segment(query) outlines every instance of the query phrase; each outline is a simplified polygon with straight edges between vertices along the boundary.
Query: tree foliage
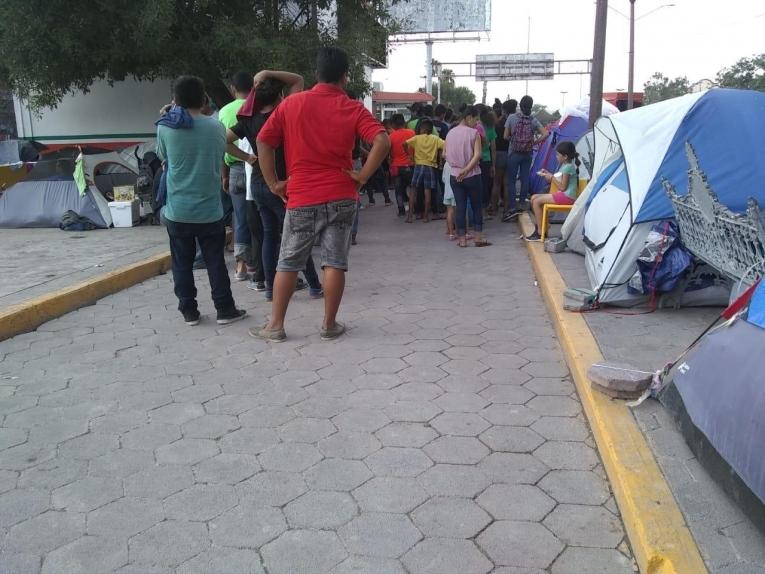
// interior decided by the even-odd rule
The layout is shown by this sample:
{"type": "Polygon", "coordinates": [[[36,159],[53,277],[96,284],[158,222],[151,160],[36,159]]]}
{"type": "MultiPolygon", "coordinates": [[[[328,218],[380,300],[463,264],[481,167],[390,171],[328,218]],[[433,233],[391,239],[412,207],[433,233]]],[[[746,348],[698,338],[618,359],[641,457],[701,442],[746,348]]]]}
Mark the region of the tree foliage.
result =
{"type": "Polygon", "coordinates": [[[656,71],[644,85],[644,104],[650,104],[687,94],[691,91],[691,87],[688,78],[684,76],[671,79],[656,71]]]}
{"type": "Polygon", "coordinates": [[[0,20],[0,80],[36,107],[55,106],[64,95],[80,90],[86,92],[95,80],[120,81],[130,76],[140,79],[171,78],[184,73],[198,75],[205,80],[210,94],[219,105],[231,99],[223,80],[238,70],[256,71],[266,68],[282,68],[302,73],[309,83],[313,80],[313,57],[316,47],[334,43],[346,49],[354,60],[351,76],[351,89],[359,95],[369,90],[363,76],[363,58],[385,59],[385,39],[396,28],[387,15],[387,0],[193,0],[3,0],[3,16],[0,20]]]}
{"type": "Polygon", "coordinates": [[[761,91],[765,91],[765,53],[746,58],[742,58],[733,65],[718,72],[716,79],[717,83],[722,87],[746,89],[761,91]]]}
{"type": "MultiPolygon", "coordinates": [[[[476,102],[476,96],[469,88],[462,86],[456,86],[453,70],[447,69],[443,69],[440,74],[441,84],[441,91],[440,95],[442,103],[456,111],[464,104],[471,105],[476,102]]],[[[431,95],[438,96],[439,81],[434,81],[432,86],[431,95]]]]}

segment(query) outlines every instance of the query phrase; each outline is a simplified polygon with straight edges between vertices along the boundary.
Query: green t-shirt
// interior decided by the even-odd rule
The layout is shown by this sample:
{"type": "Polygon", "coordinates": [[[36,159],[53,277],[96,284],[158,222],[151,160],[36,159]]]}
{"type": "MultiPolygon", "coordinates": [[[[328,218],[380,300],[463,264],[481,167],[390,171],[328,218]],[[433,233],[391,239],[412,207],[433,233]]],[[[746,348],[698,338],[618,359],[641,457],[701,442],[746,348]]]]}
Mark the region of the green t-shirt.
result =
{"type": "Polygon", "coordinates": [[[482,124],[486,133],[485,142],[482,147],[482,161],[487,162],[491,161],[491,143],[497,139],[497,134],[494,126],[482,124]]]}
{"type": "MultiPolygon", "coordinates": [[[[243,104],[245,100],[243,99],[235,99],[235,100],[227,104],[219,110],[218,117],[220,122],[227,128],[231,128],[236,125],[238,121],[236,115],[243,104]]],[[[229,166],[241,161],[237,158],[227,153],[224,155],[224,161],[229,166]]]]}
{"type": "MultiPolygon", "coordinates": [[[[412,130],[417,131],[417,127],[422,118],[413,118],[407,123],[406,127],[412,130]]],[[[432,130],[432,134],[435,135],[440,136],[439,129],[434,125],[432,130]]]]}
{"type": "Polygon", "coordinates": [[[183,223],[210,223],[222,219],[223,213],[221,198],[221,163],[226,147],[225,127],[215,118],[195,115],[193,127],[189,129],[174,129],[160,125],[157,130],[157,152],[160,158],[166,162],[167,176],[167,197],[163,215],[171,221],[183,223]]]}
{"type": "Polygon", "coordinates": [[[559,170],[561,174],[569,174],[569,180],[566,190],[564,191],[565,195],[571,199],[576,199],[577,195],[578,181],[578,176],[576,172],[576,167],[571,163],[564,163],[559,170]]]}

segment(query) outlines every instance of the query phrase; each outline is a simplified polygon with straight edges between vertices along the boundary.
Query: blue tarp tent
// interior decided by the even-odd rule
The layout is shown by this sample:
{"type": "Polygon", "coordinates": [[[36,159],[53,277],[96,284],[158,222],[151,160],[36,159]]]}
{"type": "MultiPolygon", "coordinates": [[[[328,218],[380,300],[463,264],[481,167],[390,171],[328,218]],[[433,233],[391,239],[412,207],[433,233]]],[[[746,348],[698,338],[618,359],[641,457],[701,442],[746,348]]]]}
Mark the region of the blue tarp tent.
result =
{"type": "Polygon", "coordinates": [[[675,366],[671,372],[671,383],[660,393],[660,400],[675,414],[687,440],[699,459],[741,506],[761,527],[765,527],[765,459],[762,455],[765,442],[765,379],[762,375],[762,350],[765,339],[765,329],[762,321],[765,309],[765,281],[761,281],[751,297],[748,307],[738,318],[720,325],[701,338],[675,366]]]}
{"type": "Polygon", "coordinates": [[[588,118],[568,115],[549,130],[550,134],[541,144],[534,157],[530,174],[530,194],[546,193],[550,186],[548,182],[537,174],[538,170],[545,169],[554,174],[558,168],[555,150],[559,143],[565,141],[576,142],[588,129],[588,118]]]}

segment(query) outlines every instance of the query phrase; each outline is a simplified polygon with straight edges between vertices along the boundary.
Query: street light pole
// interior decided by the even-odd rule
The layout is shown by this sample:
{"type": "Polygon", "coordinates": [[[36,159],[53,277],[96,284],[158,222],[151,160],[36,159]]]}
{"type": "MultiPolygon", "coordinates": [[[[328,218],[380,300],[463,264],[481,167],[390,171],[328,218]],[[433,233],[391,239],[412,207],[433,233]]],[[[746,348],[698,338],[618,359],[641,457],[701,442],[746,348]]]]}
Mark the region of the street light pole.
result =
{"type": "Polygon", "coordinates": [[[606,35],[608,8],[608,0],[597,0],[595,26],[592,69],[591,74],[589,121],[590,127],[593,127],[595,122],[600,116],[602,112],[603,83],[606,39],[606,35]]]}
{"type": "Polygon", "coordinates": [[[426,93],[431,95],[432,89],[433,61],[433,41],[428,39],[425,43],[426,47],[426,93]]]}
{"type": "Polygon", "coordinates": [[[630,110],[634,108],[634,44],[635,22],[635,0],[630,0],[630,29],[629,52],[628,92],[627,97],[627,109],[630,110]]]}

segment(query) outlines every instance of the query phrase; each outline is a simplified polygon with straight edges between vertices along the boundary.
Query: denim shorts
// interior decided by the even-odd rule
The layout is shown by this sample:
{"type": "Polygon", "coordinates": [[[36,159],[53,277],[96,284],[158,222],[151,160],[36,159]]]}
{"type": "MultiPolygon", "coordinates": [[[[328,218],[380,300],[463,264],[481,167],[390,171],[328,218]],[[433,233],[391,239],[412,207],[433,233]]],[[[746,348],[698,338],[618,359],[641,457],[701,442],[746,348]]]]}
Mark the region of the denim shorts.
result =
{"type": "Polygon", "coordinates": [[[321,252],[321,266],[345,270],[348,270],[348,255],[350,250],[352,225],[357,208],[357,200],[348,199],[287,210],[284,222],[281,246],[277,271],[297,272],[303,270],[310,255],[316,238],[320,238],[321,252]]]}

